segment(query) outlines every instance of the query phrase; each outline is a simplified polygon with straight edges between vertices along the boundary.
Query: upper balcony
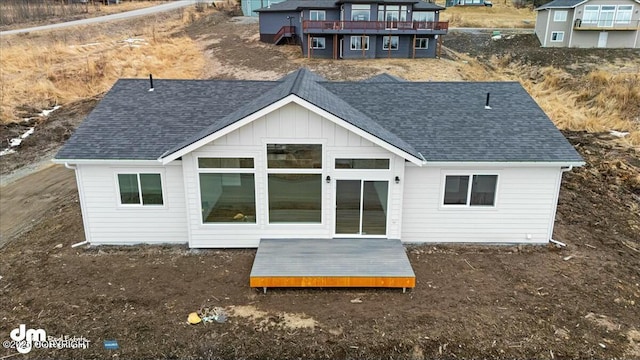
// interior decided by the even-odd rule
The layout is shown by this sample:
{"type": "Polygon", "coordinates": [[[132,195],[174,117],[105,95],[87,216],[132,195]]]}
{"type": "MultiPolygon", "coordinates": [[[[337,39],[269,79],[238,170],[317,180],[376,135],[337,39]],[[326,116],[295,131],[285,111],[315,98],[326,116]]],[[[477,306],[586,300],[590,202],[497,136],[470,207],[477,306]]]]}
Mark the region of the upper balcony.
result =
{"type": "Polygon", "coordinates": [[[448,21],[435,22],[391,21],[342,21],[338,20],[326,21],[304,20],[303,23],[303,33],[318,34],[381,34],[386,34],[390,33],[399,34],[427,34],[431,35],[440,34],[445,35],[448,30],[448,21]]]}
{"type": "Polygon", "coordinates": [[[634,31],[640,29],[640,20],[631,20],[623,22],[619,21],[615,21],[612,19],[604,19],[587,22],[577,19],[574,23],[574,30],[599,31],[634,31]]]}

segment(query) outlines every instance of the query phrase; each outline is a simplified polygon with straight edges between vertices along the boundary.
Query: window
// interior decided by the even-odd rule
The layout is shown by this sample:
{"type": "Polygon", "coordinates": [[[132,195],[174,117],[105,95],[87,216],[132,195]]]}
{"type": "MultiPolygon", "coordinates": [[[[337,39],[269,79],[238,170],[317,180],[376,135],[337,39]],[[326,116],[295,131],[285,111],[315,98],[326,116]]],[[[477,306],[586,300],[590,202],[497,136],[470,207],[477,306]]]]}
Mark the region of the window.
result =
{"type": "Polygon", "coordinates": [[[120,204],[124,205],[163,206],[163,197],[161,177],[160,173],[134,173],[130,174],[117,174],[120,197],[120,204]]]}
{"type": "Polygon", "coordinates": [[[445,178],[445,184],[443,204],[448,205],[475,206],[480,206],[491,207],[495,206],[495,199],[498,175],[447,175],[445,178]]]}
{"type": "Polygon", "coordinates": [[[603,5],[602,4],[598,22],[598,27],[612,27],[613,25],[614,18],[616,7],[616,6],[607,5],[603,5]]]}
{"type": "Polygon", "coordinates": [[[322,219],[322,144],[267,144],[267,175],[269,218],[269,223],[321,223],[322,219]]]}
{"type": "Polygon", "coordinates": [[[322,145],[318,144],[267,144],[267,164],[269,169],[280,168],[297,168],[318,169],[322,169],[322,145]]]}
{"type": "Polygon", "coordinates": [[[567,12],[565,9],[564,11],[556,10],[554,13],[554,22],[565,22],[567,19],[567,12]]]}
{"type": "Polygon", "coordinates": [[[326,12],[323,10],[310,10],[310,20],[317,21],[325,21],[326,19],[326,12]]]}
{"type": "Polygon", "coordinates": [[[615,22],[619,24],[629,24],[631,21],[633,9],[633,5],[619,5],[617,9],[616,17],[615,18],[615,22]]]}
{"type": "Polygon", "coordinates": [[[586,5],[584,9],[583,17],[582,22],[584,24],[597,24],[598,21],[599,7],[598,5],[586,5]]]}
{"type": "Polygon", "coordinates": [[[560,31],[555,31],[551,33],[551,42],[562,42],[564,38],[564,32],[560,31]]]}
{"type": "Polygon", "coordinates": [[[351,16],[351,20],[354,21],[369,21],[370,19],[370,5],[354,4],[352,6],[351,16]]]}
{"type": "Polygon", "coordinates": [[[418,49],[428,49],[429,39],[427,38],[416,38],[415,43],[415,48],[418,49]]]}
{"type": "Polygon", "coordinates": [[[364,44],[364,50],[368,50],[369,48],[369,36],[352,36],[350,41],[350,49],[353,50],[363,50],[363,42],[364,44]]]}
{"type": "Polygon", "coordinates": [[[359,159],[343,158],[335,159],[335,168],[338,169],[389,169],[390,165],[390,159],[359,159]]]}
{"type": "Polygon", "coordinates": [[[311,40],[311,48],[314,49],[325,49],[325,38],[323,37],[312,37],[311,40]]]}
{"type": "Polygon", "coordinates": [[[399,39],[398,36],[383,36],[383,50],[398,50],[399,39]]]}
{"type": "Polygon", "coordinates": [[[431,22],[435,21],[435,14],[434,12],[416,11],[414,11],[412,17],[414,22],[431,22]]]}
{"type": "Polygon", "coordinates": [[[255,191],[254,164],[254,158],[198,158],[198,164],[202,219],[202,223],[256,223],[255,191]]]}

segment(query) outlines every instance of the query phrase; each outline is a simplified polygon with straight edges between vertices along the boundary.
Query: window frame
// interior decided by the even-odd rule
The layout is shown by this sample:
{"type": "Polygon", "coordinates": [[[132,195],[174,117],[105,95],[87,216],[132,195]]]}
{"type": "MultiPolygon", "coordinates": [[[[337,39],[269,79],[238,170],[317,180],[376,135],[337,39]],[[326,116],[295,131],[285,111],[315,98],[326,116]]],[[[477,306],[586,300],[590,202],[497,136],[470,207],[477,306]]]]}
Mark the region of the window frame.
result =
{"type": "Polygon", "coordinates": [[[134,171],[130,169],[116,170],[114,172],[115,189],[117,201],[117,208],[122,209],[138,209],[142,208],[149,209],[164,209],[168,207],[167,204],[165,177],[164,171],[160,170],[142,171],[134,171]],[[159,175],[162,195],[163,204],[149,204],[145,205],[143,202],[142,191],[142,185],[140,179],[140,174],[148,174],[159,175]],[[123,204],[120,189],[119,175],[136,175],[138,185],[139,203],[137,204],[123,204]]]}
{"type": "Polygon", "coordinates": [[[350,21],[371,21],[371,5],[369,4],[352,4],[351,7],[350,21]],[[358,20],[354,19],[354,10],[361,11],[368,11],[368,19],[364,20],[358,20]]]}
{"type": "Polygon", "coordinates": [[[314,21],[326,21],[326,11],[324,10],[310,10],[309,15],[309,20],[314,21]],[[315,20],[313,17],[314,12],[317,15],[323,14],[322,15],[322,19],[318,18],[318,15],[315,20]]]}
{"type": "Polygon", "coordinates": [[[599,22],[600,5],[585,5],[584,10],[583,8],[582,24],[596,24],[596,26],[599,22]],[[591,13],[595,13],[595,18],[593,19],[586,19],[586,16],[587,12],[591,13]]]}
{"type": "Polygon", "coordinates": [[[399,36],[395,35],[384,35],[382,38],[382,49],[385,51],[395,51],[399,50],[399,44],[400,40],[399,36]],[[387,46],[385,48],[386,43],[384,39],[389,38],[389,44],[387,45],[392,45],[393,43],[393,38],[397,38],[396,47],[397,48],[393,48],[393,46],[387,46]]]}
{"type": "Polygon", "coordinates": [[[326,37],[311,37],[311,49],[326,49],[326,37]],[[317,46],[314,46],[314,41],[318,41],[316,40],[322,40],[322,45],[321,47],[317,46]]]}
{"type": "Polygon", "coordinates": [[[326,141],[319,139],[263,139],[263,145],[264,167],[264,207],[266,214],[266,220],[265,224],[268,226],[325,226],[325,201],[324,176],[326,172],[327,157],[326,148],[326,141]],[[269,188],[269,174],[290,175],[320,175],[320,222],[271,222],[269,188]],[[321,168],[270,168],[268,165],[268,146],[273,144],[286,145],[321,145],[321,168]]]}
{"type": "Polygon", "coordinates": [[[196,185],[198,197],[197,200],[201,209],[202,205],[202,199],[200,174],[244,174],[251,173],[254,177],[254,190],[255,222],[205,222],[201,213],[201,210],[198,214],[200,225],[207,227],[211,226],[215,227],[226,226],[243,226],[247,227],[258,226],[260,223],[258,188],[257,184],[259,177],[257,174],[257,169],[258,153],[244,153],[238,156],[238,153],[230,154],[209,154],[204,153],[193,155],[197,183],[196,185]],[[199,158],[253,158],[254,165],[253,168],[244,168],[240,167],[236,168],[199,168],[199,158]]]}
{"type": "Polygon", "coordinates": [[[439,205],[439,209],[442,210],[487,211],[498,210],[500,179],[500,173],[496,171],[476,172],[457,172],[442,172],[441,177],[441,193],[439,205]],[[473,184],[473,176],[496,176],[496,183],[494,193],[494,200],[493,205],[471,205],[471,200],[473,184]],[[444,204],[445,199],[446,183],[447,176],[468,176],[469,179],[467,187],[466,204],[444,204]]]}
{"type": "Polygon", "coordinates": [[[550,37],[550,42],[564,42],[564,31],[552,31],[550,37]],[[557,37],[556,35],[556,40],[554,40],[554,34],[561,35],[561,39],[559,40],[558,41],[557,37]]]}
{"type": "Polygon", "coordinates": [[[618,5],[614,16],[614,24],[630,24],[632,20],[634,7],[633,5],[618,5]],[[631,9],[627,10],[621,10],[625,13],[629,14],[628,20],[619,20],[620,8],[623,7],[628,7],[631,9]]]}
{"type": "Polygon", "coordinates": [[[427,37],[416,37],[414,44],[414,48],[420,50],[425,50],[429,48],[429,38],[427,37]],[[416,46],[416,42],[421,41],[425,39],[426,47],[418,47],[416,46]]]}
{"type": "Polygon", "coordinates": [[[350,50],[353,51],[363,51],[361,50],[368,51],[370,48],[370,41],[369,36],[351,36],[350,39],[350,50]],[[354,39],[355,39],[357,38],[361,39],[360,43],[361,47],[359,48],[354,48],[354,39]],[[365,45],[363,50],[362,41],[363,37],[366,40],[364,45],[365,45]]]}
{"type": "Polygon", "coordinates": [[[553,21],[556,22],[565,22],[567,21],[568,11],[566,10],[555,10],[554,12],[554,16],[553,21]],[[563,17],[559,18],[558,14],[559,15],[563,15],[563,17]]]}

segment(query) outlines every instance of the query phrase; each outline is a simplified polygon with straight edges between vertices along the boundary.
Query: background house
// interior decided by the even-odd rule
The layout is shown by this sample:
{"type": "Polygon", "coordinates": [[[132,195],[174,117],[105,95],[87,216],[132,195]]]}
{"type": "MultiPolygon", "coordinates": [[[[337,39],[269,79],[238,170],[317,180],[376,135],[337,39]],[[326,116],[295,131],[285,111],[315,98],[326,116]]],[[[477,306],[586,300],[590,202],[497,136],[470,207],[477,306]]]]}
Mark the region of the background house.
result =
{"type": "Polygon", "coordinates": [[[407,82],[383,75],[366,82],[329,82],[303,68],[277,81],[157,80],[151,92],[147,80],[119,79],[59,152],[54,161],[75,168],[86,238],[91,244],[185,243],[198,248],[256,247],[263,238],[328,239],[378,238],[415,242],[544,243],[551,239],[562,172],[585,163],[518,82],[467,83],[407,82]]]}
{"type": "Polygon", "coordinates": [[[535,32],[543,47],[614,48],[640,48],[640,0],[554,0],[536,9],[537,13],[535,32]]]}
{"type": "Polygon", "coordinates": [[[303,56],[326,58],[412,58],[435,57],[437,53],[437,38],[447,33],[449,23],[439,21],[439,14],[444,8],[434,4],[418,0],[372,1],[353,0],[349,1],[337,0],[289,0],[257,10],[260,20],[260,37],[262,41],[279,44],[287,41],[301,44],[303,56]]]}

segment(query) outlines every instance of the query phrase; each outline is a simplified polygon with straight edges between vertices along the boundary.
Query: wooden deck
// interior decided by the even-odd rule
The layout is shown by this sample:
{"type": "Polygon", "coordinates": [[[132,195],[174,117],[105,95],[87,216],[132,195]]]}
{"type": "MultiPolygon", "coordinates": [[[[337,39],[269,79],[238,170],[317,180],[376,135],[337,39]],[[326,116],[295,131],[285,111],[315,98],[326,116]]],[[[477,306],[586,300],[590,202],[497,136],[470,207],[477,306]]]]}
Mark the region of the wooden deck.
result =
{"type": "Polygon", "coordinates": [[[256,288],[287,287],[368,287],[411,288],[415,287],[415,276],[403,246],[399,240],[362,238],[364,239],[261,239],[250,275],[250,286],[256,288]]]}

